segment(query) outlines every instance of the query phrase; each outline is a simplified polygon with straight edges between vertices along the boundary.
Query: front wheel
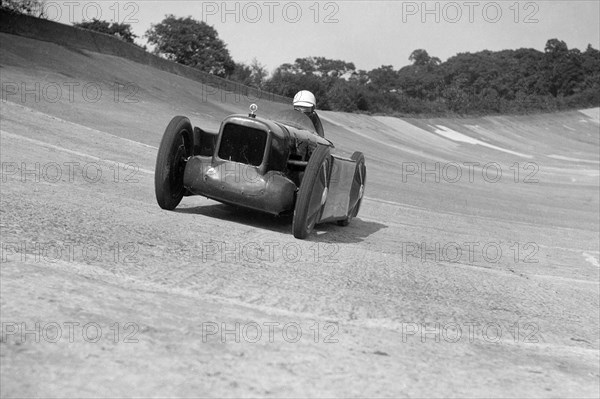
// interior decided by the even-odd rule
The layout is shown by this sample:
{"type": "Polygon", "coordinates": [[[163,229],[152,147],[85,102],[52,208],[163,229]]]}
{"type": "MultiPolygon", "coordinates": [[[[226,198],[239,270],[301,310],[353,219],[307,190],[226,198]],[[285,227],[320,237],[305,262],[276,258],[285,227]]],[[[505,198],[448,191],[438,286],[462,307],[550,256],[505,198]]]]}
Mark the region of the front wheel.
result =
{"type": "Polygon", "coordinates": [[[296,204],[294,211],[292,228],[294,237],[301,239],[306,238],[312,231],[315,225],[321,217],[328,193],[331,161],[330,150],[328,146],[319,145],[313,153],[310,158],[303,177],[298,193],[296,204]]]}
{"type": "Polygon", "coordinates": [[[188,118],[181,116],[176,116],[171,121],[167,127],[162,138],[158,152],[155,170],[155,191],[157,202],[162,209],[170,210],[175,209],[180,202],[186,191],[183,185],[183,177],[187,160],[193,153],[193,131],[191,123],[188,118]]]}

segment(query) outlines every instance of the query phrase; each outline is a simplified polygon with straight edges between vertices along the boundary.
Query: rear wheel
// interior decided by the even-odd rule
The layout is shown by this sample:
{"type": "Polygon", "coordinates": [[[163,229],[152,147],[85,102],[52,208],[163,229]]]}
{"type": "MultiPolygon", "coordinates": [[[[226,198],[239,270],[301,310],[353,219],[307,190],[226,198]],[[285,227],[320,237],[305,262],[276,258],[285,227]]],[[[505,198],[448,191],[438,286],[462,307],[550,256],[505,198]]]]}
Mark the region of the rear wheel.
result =
{"type": "Polygon", "coordinates": [[[310,158],[307,166],[299,189],[293,216],[293,223],[292,227],[294,236],[299,239],[304,239],[311,233],[315,225],[321,217],[324,206],[327,199],[329,183],[331,161],[330,154],[330,147],[319,145],[313,153],[310,158]]]}
{"type": "Polygon", "coordinates": [[[155,170],[155,191],[157,202],[162,209],[170,210],[175,209],[180,202],[186,191],[183,185],[183,177],[187,160],[193,153],[193,131],[191,123],[188,118],[181,116],[176,116],[171,120],[164,133],[158,152],[155,170]]]}
{"type": "Polygon", "coordinates": [[[366,172],[365,159],[363,153],[356,151],[350,158],[356,162],[355,172],[350,194],[350,200],[357,199],[355,205],[349,211],[348,216],[346,219],[336,222],[341,226],[347,226],[353,218],[357,216],[360,208],[364,192],[364,188],[366,183],[366,172]]]}

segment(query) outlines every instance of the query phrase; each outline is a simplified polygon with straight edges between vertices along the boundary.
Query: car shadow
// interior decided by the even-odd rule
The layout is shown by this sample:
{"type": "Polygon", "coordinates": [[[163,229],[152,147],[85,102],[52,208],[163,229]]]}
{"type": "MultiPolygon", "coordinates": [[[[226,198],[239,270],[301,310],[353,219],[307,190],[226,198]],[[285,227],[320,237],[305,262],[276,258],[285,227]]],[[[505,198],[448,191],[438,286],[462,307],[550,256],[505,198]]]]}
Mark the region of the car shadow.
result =
{"type": "Polygon", "coordinates": [[[308,241],[332,243],[360,243],[373,234],[388,227],[387,225],[381,223],[363,220],[359,217],[353,219],[348,226],[343,227],[334,222],[321,224],[316,226],[313,232],[306,240],[308,241]]]}
{"type": "MultiPolygon", "coordinates": [[[[284,234],[292,235],[292,215],[276,216],[257,211],[224,204],[183,207],[176,208],[173,212],[206,216],[223,220],[242,224],[253,227],[267,230],[284,234]]],[[[342,243],[357,243],[362,242],[366,238],[380,230],[389,227],[380,223],[363,220],[359,217],[353,219],[349,225],[345,227],[338,226],[336,222],[320,224],[316,226],[313,232],[306,240],[313,242],[342,243]]]]}
{"type": "Polygon", "coordinates": [[[200,215],[243,224],[249,226],[281,233],[286,234],[291,234],[292,215],[277,216],[257,211],[224,204],[215,204],[213,205],[194,206],[186,208],[180,207],[175,209],[174,212],[200,215]]]}

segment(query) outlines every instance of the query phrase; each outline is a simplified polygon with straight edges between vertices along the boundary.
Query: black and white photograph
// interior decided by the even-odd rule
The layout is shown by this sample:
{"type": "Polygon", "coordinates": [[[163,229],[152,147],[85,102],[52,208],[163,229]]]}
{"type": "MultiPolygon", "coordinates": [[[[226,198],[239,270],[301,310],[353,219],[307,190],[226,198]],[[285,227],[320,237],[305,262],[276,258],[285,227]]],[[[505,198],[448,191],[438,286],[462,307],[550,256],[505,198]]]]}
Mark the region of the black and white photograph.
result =
{"type": "Polygon", "coordinates": [[[405,1],[401,0],[276,1],[169,0],[0,0],[0,398],[600,398],[600,0],[405,1]]]}

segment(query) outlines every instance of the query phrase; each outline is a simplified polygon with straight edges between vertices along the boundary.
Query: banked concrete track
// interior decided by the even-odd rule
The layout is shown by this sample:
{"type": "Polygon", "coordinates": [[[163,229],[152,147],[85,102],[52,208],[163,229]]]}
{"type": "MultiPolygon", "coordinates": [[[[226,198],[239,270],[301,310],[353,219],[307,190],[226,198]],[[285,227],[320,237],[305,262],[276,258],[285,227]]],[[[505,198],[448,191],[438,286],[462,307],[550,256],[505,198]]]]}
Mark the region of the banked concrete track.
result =
{"type": "MultiPolygon", "coordinates": [[[[185,198],[175,212],[161,211],[154,198],[153,167],[162,132],[173,115],[188,115],[194,124],[213,130],[227,114],[246,111],[250,99],[113,56],[98,54],[3,34],[0,55],[2,94],[0,130],[2,166],[0,225],[2,248],[0,295],[2,329],[0,394],[4,397],[43,396],[276,396],[394,396],[597,397],[599,392],[599,132],[598,109],[545,115],[454,119],[403,119],[322,112],[326,132],[343,155],[360,149],[367,157],[368,183],[360,216],[345,228],[324,224],[307,242],[293,239],[290,220],[234,209],[200,197],[185,198]]],[[[287,106],[258,99],[259,113],[270,114],[287,106]]]]}

